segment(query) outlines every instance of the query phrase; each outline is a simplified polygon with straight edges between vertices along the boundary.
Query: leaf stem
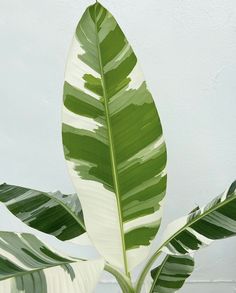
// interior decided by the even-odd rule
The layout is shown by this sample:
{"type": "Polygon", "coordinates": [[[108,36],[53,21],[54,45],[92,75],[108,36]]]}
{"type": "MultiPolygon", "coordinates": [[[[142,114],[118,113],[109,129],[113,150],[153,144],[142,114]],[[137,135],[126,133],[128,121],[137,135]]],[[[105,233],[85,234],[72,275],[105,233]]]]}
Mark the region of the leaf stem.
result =
{"type": "Polygon", "coordinates": [[[165,265],[168,260],[169,256],[168,254],[164,259],[160,267],[158,272],[155,277],[155,279],[154,279],[150,290],[149,293],[152,293],[155,287],[157,281],[160,276],[165,265]]]}
{"type": "Polygon", "coordinates": [[[152,266],[156,260],[160,255],[163,252],[159,250],[152,255],[146,264],[139,277],[138,278],[135,289],[135,293],[140,293],[145,280],[146,276],[150,270],[152,266]]]}
{"type": "Polygon", "coordinates": [[[130,278],[125,275],[119,271],[120,270],[109,264],[106,264],[104,270],[112,274],[116,279],[119,285],[122,290],[123,293],[133,293],[135,292],[131,282],[130,278]]]}

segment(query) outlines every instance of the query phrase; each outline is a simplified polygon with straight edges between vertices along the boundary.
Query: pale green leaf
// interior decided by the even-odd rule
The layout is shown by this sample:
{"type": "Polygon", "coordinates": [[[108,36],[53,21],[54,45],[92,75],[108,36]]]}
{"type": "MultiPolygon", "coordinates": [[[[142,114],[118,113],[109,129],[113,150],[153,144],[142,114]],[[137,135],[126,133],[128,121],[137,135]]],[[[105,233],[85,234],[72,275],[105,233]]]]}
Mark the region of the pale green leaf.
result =
{"type": "Polygon", "coordinates": [[[104,267],[104,259],[84,260],[86,253],[85,249],[81,246],[74,246],[68,243],[61,241],[50,235],[38,231],[27,226],[10,213],[2,203],[0,206],[0,214],[5,215],[6,223],[1,223],[0,236],[0,292],[9,293],[62,293],[66,292],[77,293],[92,293],[99,279],[104,267]],[[9,226],[9,231],[6,230],[9,226]]]}
{"type": "Polygon", "coordinates": [[[91,260],[89,261],[82,261],[74,263],[69,264],[65,264],[58,266],[45,269],[41,269],[31,272],[21,274],[15,277],[0,281],[0,292],[9,293],[79,293],[92,293],[99,280],[103,267],[103,260],[91,260]]]}

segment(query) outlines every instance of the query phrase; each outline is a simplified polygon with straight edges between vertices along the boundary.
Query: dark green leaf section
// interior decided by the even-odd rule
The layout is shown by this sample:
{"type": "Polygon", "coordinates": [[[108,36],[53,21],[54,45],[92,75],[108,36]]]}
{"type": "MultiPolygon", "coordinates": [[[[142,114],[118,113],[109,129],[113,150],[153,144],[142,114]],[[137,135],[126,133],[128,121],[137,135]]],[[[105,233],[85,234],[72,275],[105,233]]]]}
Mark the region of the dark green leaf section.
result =
{"type": "Polygon", "coordinates": [[[159,228],[160,224],[160,221],[152,226],[144,227],[136,228],[136,229],[126,233],[125,241],[127,250],[128,249],[135,248],[139,247],[139,245],[143,245],[145,246],[150,245],[151,242],[154,238],[156,234],[156,232],[159,228]],[[138,238],[141,234],[142,235],[142,239],[139,240],[138,245],[136,244],[137,242],[137,236],[138,238]]]}
{"type": "Polygon", "coordinates": [[[48,193],[7,184],[2,184],[0,187],[0,201],[4,203],[12,213],[25,223],[32,227],[41,231],[55,236],[61,240],[67,240],[78,236],[85,232],[82,212],[79,200],[76,194],[64,195],[59,192],[52,193],[48,193]]]}
{"type": "Polygon", "coordinates": [[[76,114],[95,119],[104,115],[104,111],[103,107],[100,102],[96,100],[92,97],[87,94],[83,93],[83,91],[76,89],[69,84],[69,83],[65,82],[64,87],[64,103],[67,109],[71,111],[76,114]]]}
{"type": "Polygon", "coordinates": [[[161,265],[151,271],[151,275],[153,279],[153,283],[149,293],[173,293],[179,290],[183,285],[186,280],[191,274],[194,268],[194,260],[191,256],[187,255],[177,256],[173,256],[167,255],[163,261],[161,265]]]}
{"type": "Polygon", "coordinates": [[[217,197],[203,208],[195,210],[186,217],[178,231],[173,231],[173,235],[168,239],[164,245],[171,253],[178,254],[183,254],[197,250],[203,246],[210,244],[214,240],[224,239],[236,235],[236,187],[236,180],[223,194],[217,197]]]}

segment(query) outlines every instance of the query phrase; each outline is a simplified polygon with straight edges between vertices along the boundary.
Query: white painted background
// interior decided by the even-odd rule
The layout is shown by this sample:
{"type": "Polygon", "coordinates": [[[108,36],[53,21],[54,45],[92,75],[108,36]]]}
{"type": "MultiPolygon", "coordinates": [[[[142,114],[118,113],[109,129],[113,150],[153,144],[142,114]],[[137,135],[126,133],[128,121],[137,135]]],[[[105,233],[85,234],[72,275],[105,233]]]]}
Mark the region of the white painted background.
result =
{"type": "MultiPolygon", "coordinates": [[[[236,116],[235,112],[236,102],[236,0],[100,0],[114,14],[134,48],[141,63],[161,116],[168,148],[169,162],[169,184],[163,225],[188,212],[197,204],[202,205],[225,189],[236,176],[236,116]]],[[[65,193],[73,190],[64,164],[60,132],[60,114],[64,66],[67,52],[76,24],[85,8],[92,0],[0,0],[0,7],[0,181],[11,183],[48,191],[59,189],[65,193]]],[[[223,293],[236,292],[236,238],[213,244],[212,248],[198,252],[196,269],[187,286],[179,292],[223,293]]],[[[104,293],[119,292],[110,284],[101,284],[97,292],[104,293]]]]}

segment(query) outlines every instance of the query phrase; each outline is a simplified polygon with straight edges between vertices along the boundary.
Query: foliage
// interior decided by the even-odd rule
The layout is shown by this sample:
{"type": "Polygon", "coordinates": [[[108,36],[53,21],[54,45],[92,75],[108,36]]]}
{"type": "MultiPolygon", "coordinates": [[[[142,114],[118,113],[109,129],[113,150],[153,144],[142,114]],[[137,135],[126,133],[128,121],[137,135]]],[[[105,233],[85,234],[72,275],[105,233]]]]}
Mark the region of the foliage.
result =
{"type": "Polygon", "coordinates": [[[202,208],[198,208],[168,226],[160,246],[154,254],[150,254],[150,247],[160,227],[167,180],[166,171],[166,149],[160,120],[152,97],[148,89],[134,52],[113,16],[100,4],[96,2],[85,11],[76,29],[69,52],[64,85],[62,134],[65,158],[77,194],[65,195],[59,192],[51,193],[5,184],[0,185],[0,200],[20,221],[31,227],[22,231],[0,231],[0,289],[4,292],[46,293],[55,292],[88,293],[93,291],[104,269],[115,276],[123,292],[142,292],[145,281],[152,279],[147,292],[170,293],[175,292],[181,288],[194,269],[194,252],[216,240],[236,235],[236,186],[235,182],[221,195],[202,208]],[[98,259],[85,259],[81,240],[88,236],[100,255],[98,259]],[[76,237],[78,255],[62,252],[46,238],[46,233],[49,238],[58,244],[68,245],[76,237]],[[132,276],[133,270],[142,263],[144,264],[135,283],[132,276]],[[156,261],[161,255],[162,261],[154,268],[156,261]]]}

